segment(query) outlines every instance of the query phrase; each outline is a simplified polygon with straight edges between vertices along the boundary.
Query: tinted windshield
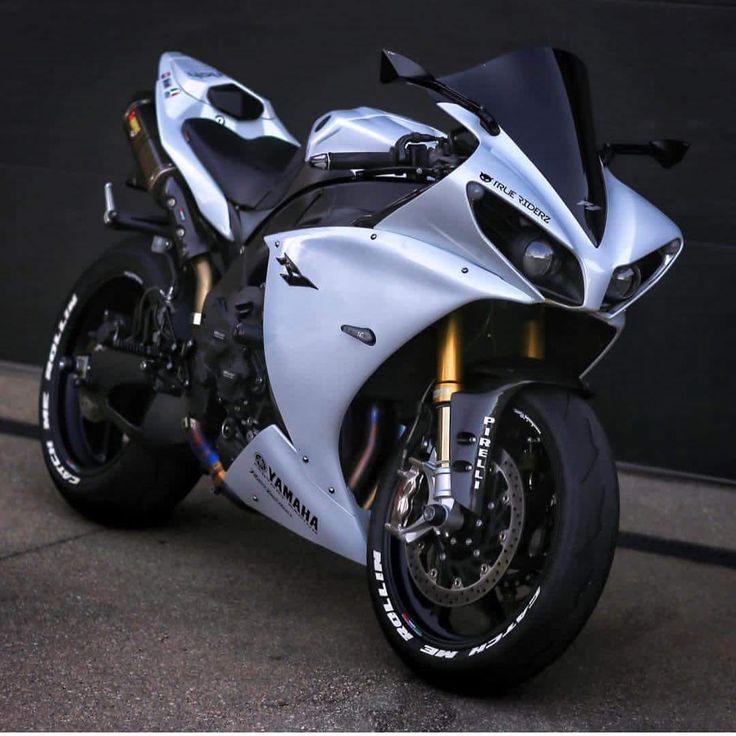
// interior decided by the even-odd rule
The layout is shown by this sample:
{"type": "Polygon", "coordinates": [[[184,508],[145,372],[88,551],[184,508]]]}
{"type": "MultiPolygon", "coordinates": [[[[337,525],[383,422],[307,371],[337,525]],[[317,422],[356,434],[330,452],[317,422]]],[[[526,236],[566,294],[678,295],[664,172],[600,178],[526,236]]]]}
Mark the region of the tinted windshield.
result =
{"type": "Polygon", "coordinates": [[[549,48],[524,49],[499,57],[474,68],[441,78],[442,82],[482,106],[511,137],[537,167],[554,188],[594,242],[600,242],[605,222],[605,191],[593,126],[586,70],[582,62],[570,53],[549,48]]]}

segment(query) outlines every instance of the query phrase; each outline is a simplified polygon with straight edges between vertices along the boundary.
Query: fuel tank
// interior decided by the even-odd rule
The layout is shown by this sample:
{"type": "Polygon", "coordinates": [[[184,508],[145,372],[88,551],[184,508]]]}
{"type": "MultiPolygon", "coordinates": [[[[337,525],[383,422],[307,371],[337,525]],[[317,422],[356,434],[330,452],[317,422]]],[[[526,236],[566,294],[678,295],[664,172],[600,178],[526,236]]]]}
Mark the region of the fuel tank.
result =
{"type": "Polygon", "coordinates": [[[416,121],[371,107],[359,107],[353,109],[332,111],[321,117],[315,122],[308,139],[305,158],[308,160],[311,156],[323,153],[364,152],[387,152],[400,137],[413,132],[441,136],[447,135],[435,128],[416,121]]]}

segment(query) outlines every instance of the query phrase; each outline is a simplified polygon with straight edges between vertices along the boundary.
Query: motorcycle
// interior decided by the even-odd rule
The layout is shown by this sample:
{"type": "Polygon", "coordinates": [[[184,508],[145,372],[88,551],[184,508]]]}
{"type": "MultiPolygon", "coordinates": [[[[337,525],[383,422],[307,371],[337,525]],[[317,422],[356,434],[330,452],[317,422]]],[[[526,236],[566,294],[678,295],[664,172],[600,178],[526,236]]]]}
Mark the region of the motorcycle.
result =
{"type": "Polygon", "coordinates": [[[143,525],[162,519],[206,472],[216,492],[311,541],[364,566],[378,623],[397,654],[423,677],[450,688],[493,690],[526,680],[552,662],[573,641],[598,602],[612,561],[618,528],[618,479],[609,443],[589,401],[585,376],[617,340],[628,308],[660,280],[682,251],[683,235],[672,221],[614,176],[608,165],[615,155],[647,155],[669,168],[683,158],[689,144],[675,140],[596,145],[585,67],[574,55],[550,47],[513,52],[468,70],[439,78],[397,52],[381,53],[381,82],[403,82],[428,91],[451,122],[447,131],[370,107],[332,111],[318,118],[304,147],[286,130],[267,99],[201,61],[173,52],[162,54],[154,92],[135,95],[123,117],[136,168],[128,182],[146,202],[138,212],[120,209],[111,183],[105,184],[105,225],[132,234],[89,266],[71,290],[55,323],[40,388],[42,449],[51,477],[65,499],[83,515],[107,525],[143,525]]]}

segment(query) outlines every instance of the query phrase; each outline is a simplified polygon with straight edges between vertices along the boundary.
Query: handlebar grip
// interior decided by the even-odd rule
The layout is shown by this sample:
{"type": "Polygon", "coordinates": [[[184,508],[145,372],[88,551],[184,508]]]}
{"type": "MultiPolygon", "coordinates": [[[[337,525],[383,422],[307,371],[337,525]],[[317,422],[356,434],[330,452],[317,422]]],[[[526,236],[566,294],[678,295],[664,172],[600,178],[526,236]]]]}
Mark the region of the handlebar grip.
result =
{"type": "Polygon", "coordinates": [[[396,162],[393,152],[348,152],[344,153],[326,153],[313,156],[308,160],[311,167],[326,170],[351,170],[355,169],[388,168],[395,166],[396,162]]]}

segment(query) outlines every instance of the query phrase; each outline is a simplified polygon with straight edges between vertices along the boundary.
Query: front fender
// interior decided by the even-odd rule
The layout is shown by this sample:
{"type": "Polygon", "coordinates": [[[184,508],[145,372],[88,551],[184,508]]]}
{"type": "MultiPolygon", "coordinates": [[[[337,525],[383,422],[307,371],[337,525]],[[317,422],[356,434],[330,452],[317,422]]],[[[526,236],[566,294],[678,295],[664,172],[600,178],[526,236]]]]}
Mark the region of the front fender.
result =
{"type": "Polygon", "coordinates": [[[451,399],[451,416],[450,421],[451,443],[450,451],[452,496],[462,506],[475,513],[479,513],[479,509],[474,508],[474,500],[482,497],[474,491],[480,490],[493,454],[499,419],[512,398],[522,389],[533,385],[561,387],[587,396],[590,392],[580,378],[560,372],[556,367],[539,361],[529,361],[528,365],[502,371],[490,366],[482,366],[476,373],[474,383],[476,390],[456,392],[451,399]]]}

